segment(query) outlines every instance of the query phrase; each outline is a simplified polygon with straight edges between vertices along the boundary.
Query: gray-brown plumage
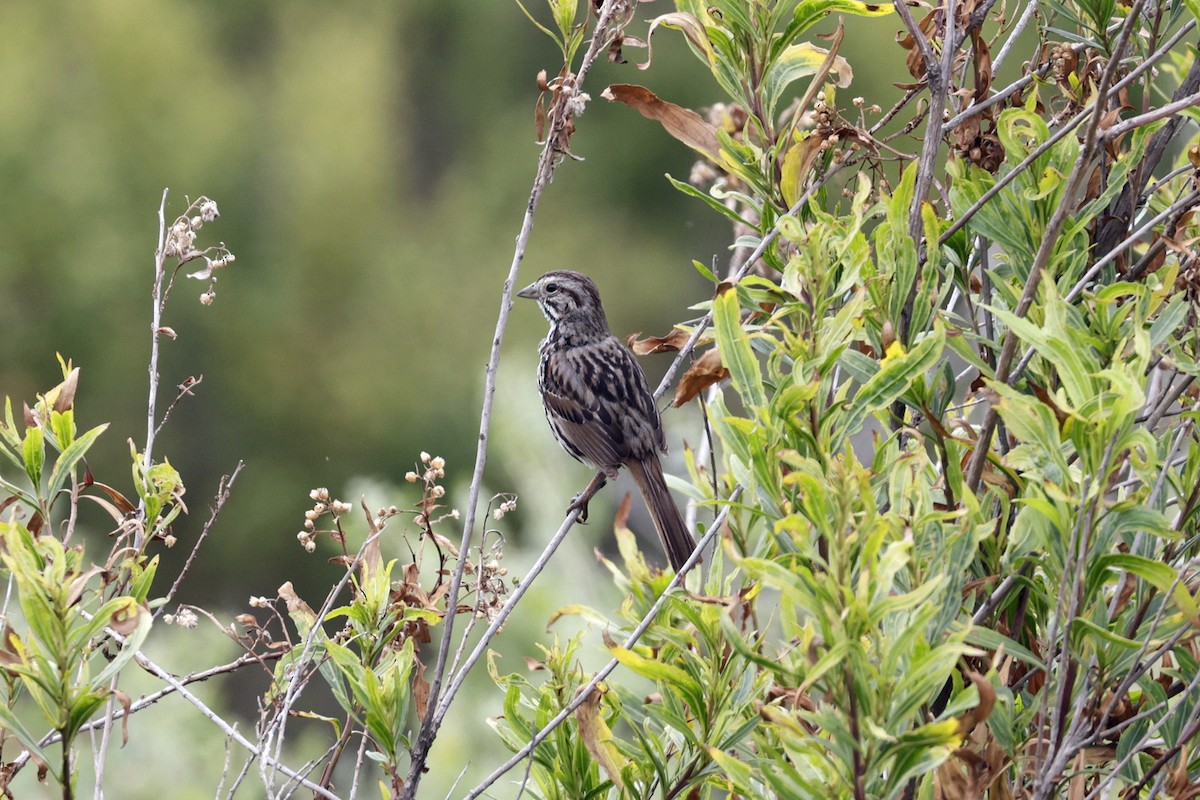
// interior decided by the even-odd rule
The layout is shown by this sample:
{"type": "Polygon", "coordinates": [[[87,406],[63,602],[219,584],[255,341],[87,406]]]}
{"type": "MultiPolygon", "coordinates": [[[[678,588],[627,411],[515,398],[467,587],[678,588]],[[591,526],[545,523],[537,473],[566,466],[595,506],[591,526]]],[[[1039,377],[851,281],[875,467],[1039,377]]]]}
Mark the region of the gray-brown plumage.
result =
{"type": "MultiPolygon", "coordinates": [[[[517,293],[519,297],[537,300],[551,327],[541,346],[538,380],[547,419],[557,441],[574,457],[613,478],[621,466],[627,466],[648,507],[672,566],[678,571],[693,553],[694,542],[665,484],[658,454],[667,448],[659,414],[644,375],[633,354],[609,330],[597,288],[591,279],[577,271],[551,271],[517,293]]],[[[586,516],[586,503],[602,482],[596,482],[572,504],[586,516]]]]}

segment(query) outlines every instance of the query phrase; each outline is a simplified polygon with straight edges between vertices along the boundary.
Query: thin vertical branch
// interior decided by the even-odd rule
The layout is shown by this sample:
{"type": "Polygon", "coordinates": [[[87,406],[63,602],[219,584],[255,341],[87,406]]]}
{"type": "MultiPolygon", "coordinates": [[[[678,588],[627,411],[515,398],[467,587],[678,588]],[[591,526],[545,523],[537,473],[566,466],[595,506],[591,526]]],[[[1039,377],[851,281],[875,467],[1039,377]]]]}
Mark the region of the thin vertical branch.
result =
{"type": "MultiPolygon", "coordinates": [[[[149,385],[147,408],[147,430],[142,461],[143,474],[148,474],[152,464],[152,452],[156,436],[157,400],[160,376],[159,369],[160,334],[164,304],[163,291],[163,282],[165,278],[166,242],[166,206],[169,189],[164,187],[158,211],[158,242],[154,260],[155,275],[152,293],[151,349],[148,367],[149,385]]],[[[140,551],[144,540],[144,525],[135,529],[133,547],[140,551]]],[[[145,524],[143,502],[139,507],[139,516],[145,524]]]]}
{"type": "Polygon", "coordinates": [[[432,672],[428,702],[411,756],[411,766],[403,788],[403,800],[413,800],[431,747],[445,712],[436,713],[442,701],[442,688],[445,678],[454,626],[455,611],[474,531],[475,519],[487,458],[491,416],[502,344],[507,326],[517,275],[533,225],[533,219],[542,195],[563,155],[559,148],[573,116],[572,107],[580,101],[580,88],[595,61],[609,44],[610,27],[623,0],[605,0],[600,9],[591,41],[576,74],[564,81],[549,114],[550,127],[539,160],[535,178],[504,286],[486,373],[475,465],[463,520],[463,530],[458,557],[447,595],[445,617],[435,666],[432,672]]]}

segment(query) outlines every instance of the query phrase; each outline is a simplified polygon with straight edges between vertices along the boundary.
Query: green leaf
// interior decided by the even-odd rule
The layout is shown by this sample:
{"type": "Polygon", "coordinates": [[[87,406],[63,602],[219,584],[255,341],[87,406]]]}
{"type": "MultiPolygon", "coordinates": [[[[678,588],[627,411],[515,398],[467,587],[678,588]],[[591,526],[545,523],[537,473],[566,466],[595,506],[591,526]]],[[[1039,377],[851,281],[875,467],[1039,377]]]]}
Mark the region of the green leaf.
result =
{"type": "Polygon", "coordinates": [[[802,0],[796,7],[792,21],[786,30],[783,38],[789,43],[833,11],[868,17],[886,16],[894,11],[893,5],[885,3],[879,4],[862,2],[858,0],[802,0]]]}
{"type": "Polygon", "coordinates": [[[740,315],[741,309],[734,286],[726,284],[720,287],[713,303],[714,327],[722,363],[729,370],[734,388],[745,403],[754,410],[756,416],[767,404],[760,367],[751,347],[749,337],[742,325],[740,315]]]}
{"type": "Polygon", "coordinates": [[[52,498],[62,487],[76,465],[84,456],[94,442],[108,427],[107,422],[90,430],[78,437],[59,455],[50,473],[47,489],[47,497],[52,498]]]}
{"type": "Polygon", "coordinates": [[[16,737],[33,758],[48,768],[56,781],[61,781],[59,773],[53,769],[57,759],[52,759],[50,755],[39,746],[39,737],[34,736],[24,725],[12,710],[0,702],[0,726],[16,737]]]}
{"type": "Polygon", "coordinates": [[[36,490],[40,485],[44,460],[44,437],[40,427],[35,426],[27,428],[22,447],[22,452],[25,470],[36,490]]]}
{"type": "Polygon", "coordinates": [[[763,788],[760,782],[755,779],[755,773],[751,766],[732,755],[722,750],[709,746],[708,751],[710,756],[733,786],[742,796],[757,797],[763,796],[763,788]]]}
{"type": "Polygon", "coordinates": [[[752,230],[757,230],[757,226],[752,224],[727,205],[711,195],[687,183],[673,178],[670,174],[665,174],[668,181],[677,189],[685,194],[699,199],[724,216],[752,230]]]}
{"type": "Polygon", "coordinates": [[[1145,580],[1163,593],[1170,593],[1179,608],[1189,619],[1197,621],[1197,616],[1200,611],[1195,600],[1174,568],[1164,563],[1134,554],[1113,553],[1103,556],[1100,560],[1100,566],[1114,570],[1124,570],[1145,580]]]}
{"type": "Polygon", "coordinates": [[[74,409],[68,409],[64,411],[50,410],[50,426],[60,450],[65,450],[74,440],[75,436],[74,409]]]}
{"type": "Polygon", "coordinates": [[[907,391],[911,384],[935,366],[942,356],[945,340],[945,328],[941,322],[937,321],[931,334],[922,339],[911,349],[894,355],[890,352],[881,362],[879,371],[859,389],[850,408],[845,426],[839,433],[842,440],[859,431],[868,416],[887,407],[907,391]]]}
{"type": "Polygon", "coordinates": [[[634,672],[644,677],[675,687],[691,697],[703,697],[703,690],[690,674],[681,668],[667,662],[643,657],[635,652],[613,643],[608,648],[613,657],[634,672]]]}
{"type": "MultiPolygon", "coordinates": [[[[798,79],[816,74],[829,55],[828,51],[806,42],[801,42],[787,46],[771,65],[763,79],[761,90],[765,116],[773,119],[778,102],[790,85],[798,79]]],[[[842,86],[848,85],[848,78],[852,78],[852,71],[849,64],[844,58],[836,56],[829,72],[839,73],[838,84],[842,86]]],[[[789,206],[795,201],[789,201],[789,206]]]]}
{"type": "Polygon", "coordinates": [[[1024,646],[1012,639],[991,629],[979,626],[972,626],[966,635],[965,642],[994,652],[1002,648],[1005,653],[1039,670],[1045,670],[1045,665],[1034,653],[1024,646]]]}

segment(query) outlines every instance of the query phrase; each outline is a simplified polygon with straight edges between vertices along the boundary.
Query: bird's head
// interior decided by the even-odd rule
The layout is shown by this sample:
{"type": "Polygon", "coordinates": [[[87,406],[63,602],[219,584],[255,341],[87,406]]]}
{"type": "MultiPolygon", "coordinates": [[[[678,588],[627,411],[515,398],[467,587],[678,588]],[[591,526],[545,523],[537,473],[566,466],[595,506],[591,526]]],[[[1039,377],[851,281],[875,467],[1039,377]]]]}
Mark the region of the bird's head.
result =
{"type": "Polygon", "coordinates": [[[598,290],[594,282],[587,276],[577,272],[566,270],[558,270],[546,273],[530,285],[517,292],[518,297],[536,300],[547,319],[554,324],[565,318],[588,315],[598,315],[603,321],[604,315],[598,290]]]}

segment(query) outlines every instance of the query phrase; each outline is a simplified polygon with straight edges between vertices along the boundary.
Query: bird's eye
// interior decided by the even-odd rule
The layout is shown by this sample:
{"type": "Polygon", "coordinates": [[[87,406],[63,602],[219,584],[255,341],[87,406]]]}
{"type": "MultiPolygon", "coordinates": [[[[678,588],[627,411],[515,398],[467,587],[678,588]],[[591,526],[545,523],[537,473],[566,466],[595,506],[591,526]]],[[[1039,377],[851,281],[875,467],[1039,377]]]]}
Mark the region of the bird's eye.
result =
{"type": "Polygon", "coordinates": [[[544,288],[547,294],[552,294],[558,291],[559,287],[557,283],[552,282],[547,284],[544,288]]]}

